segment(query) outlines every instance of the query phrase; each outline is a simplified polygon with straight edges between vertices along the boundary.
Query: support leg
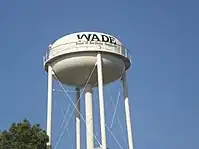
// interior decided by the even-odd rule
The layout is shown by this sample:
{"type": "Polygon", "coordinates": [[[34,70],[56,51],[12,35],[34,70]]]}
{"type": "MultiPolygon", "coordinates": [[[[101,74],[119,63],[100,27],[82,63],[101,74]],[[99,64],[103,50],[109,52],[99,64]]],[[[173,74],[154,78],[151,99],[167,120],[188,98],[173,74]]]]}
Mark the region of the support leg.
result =
{"type": "Polygon", "coordinates": [[[126,73],[125,71],[122,77],[123,91],[125,106],[126,121],[127,129],[128,137],[128,141],[129,149],[133,149],[133,142],[132,133],[131,124],[130,111],[129,104],[128,95],[127,84],[126,77],[126,73]]]}
{"type": "Polygon", "coordinates": [[[93,129],[93,116],[92,101],[92,86],[89,84],[88,84],[85,89],[85,104],[86,120],[86,133],[87,145],[87,149],[94,149],[94,144],[93,129]]]}
{"type": "Polygon", "coordinates": [[[102,67],[102,60],[101,53],[98,53],[97,56],[97,66],[98,80],[99,96],[100,113],[100,118],[101,132],[102,148],[102,149],[106,149],[107,148],[106,145],[107,147],[106,142],[106,136],[105,121],[104,106],[103,88],[103,82],[102,67]]]}
{"type": "Polygon", "coordinates": [[[80,142],[81,135],[80,130],[81,125],[80,124],[80,89],[78,88],[76,88],[76,104],[77,108],[76,113],[76,149],[80,149],[80,144],[81,140],[80,142]]]}
{"type": "Polygon", "coordinates": [[[52,146],[51,145],[52,141],[51,142],[52,130],[52,68],[49,64],[48,69],[48,99],[47,114],[47,135],[49,136],[49,140],[48,145],[52,146]]]}

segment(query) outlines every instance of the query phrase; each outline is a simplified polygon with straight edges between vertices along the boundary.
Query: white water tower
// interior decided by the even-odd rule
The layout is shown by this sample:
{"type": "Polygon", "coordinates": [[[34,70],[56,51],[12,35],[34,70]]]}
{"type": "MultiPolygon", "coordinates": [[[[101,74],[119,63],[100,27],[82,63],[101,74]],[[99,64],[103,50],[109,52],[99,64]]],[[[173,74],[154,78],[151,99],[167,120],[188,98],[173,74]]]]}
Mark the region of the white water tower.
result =
{"type": "Polygon", "coordinates": [[[130,67],[131,63],[131,59],[126,48],[123,45],[118,39],[110,35],[102,33],[96,32],[78,32],[80,33],[75,33],[64,36],[57,40],[49,46],[49,48],[44,58],[44,63],[45,69],[48,73],[48,98],[47,121],[47,133],[49,137],[49,143],[51,146],[52,126],[52,80],[53,78],[57,80],[63,84],[73,86],[77,89],[76,114],[76,149],[81,149],[80,120],[80,111],[79,92],[81,88],[85,87],[85,104],[86,126],[86,141],[87,149],[94,149],[93,115],[92,94],[92,89],[97,86],[99,90],[100,123],[101,133],[101,149],[107,149],[106,136],[105,117],[104,104],[103,85],[110,83],[121,78],[122,76],[123,91],[125,106],[126,121],[126,125],[128,136],[128,143],[129,149],[133,149],[133,144],[130,113],[126,80],[126,70],[130,67]],[[93,71],[92,76],[90,76],[92,69],[93,71]]]}

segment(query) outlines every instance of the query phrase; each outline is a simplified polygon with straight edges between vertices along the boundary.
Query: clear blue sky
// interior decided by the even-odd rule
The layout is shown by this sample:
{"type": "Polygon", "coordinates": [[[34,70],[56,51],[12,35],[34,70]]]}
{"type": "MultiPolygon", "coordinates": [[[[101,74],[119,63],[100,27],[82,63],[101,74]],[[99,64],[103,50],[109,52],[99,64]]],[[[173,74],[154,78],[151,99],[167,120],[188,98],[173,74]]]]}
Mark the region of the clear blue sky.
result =
{"type": "MultiPolygon", "coordinates": [[[[199,16],[199,2],[195,0],[141,0],[137,1],[133,0],[109,0],[94,1],[89,0],[69,1],[59,0],[55,1],[49,0],[36,0],[32,1],[22,0],[18,1],[8,0],[0,1],[0,47],[1,55],[0,62],[1,66],[0,81],[0,130],[7,129],[13,121],[21,121],[26,117],[33,123],[40,123],[44,129],[46,125],[47,80],[47,74],[43,71],[42,58],[50,42],[66,34],[78,31],[99,31],[109,33],[121,39],[125,45],[131,52],[133,59],[133,63],[131,68],[128,72],[128,76],[129,96],[131,107],[134,141],[135,139],[135,149],[199,149],[199,77],[199,16]]],[[[53,96],[57,99],[54,106],[53,121],[53,142],[54,144],[60,132],[60,124],[63,117],[62,111],[70,102],[62,92],[56,92],[53,96]]],[[[58,149],[73,148],[74,144],[74,118],[69,125],[69,134],[65,133],[58,149]]],[[[125,146],[116,120],[115,123],[114,132],[123,146],[125,146]]],[[[108,146],[112,149],[119,148],[109,135],[108,146]]],[[[112,90],[115,102],[117,95],[115,90],[120,88],[115,86],[112,90]]],[[[109,111],[109,97],[107,92],[106,101],[106,110],[109,111]]],[[[122,120],[123,111],[122,108],[117,111],[122,120]]],[[[113,112],[106,112],[110,115],[113,112]]]]}

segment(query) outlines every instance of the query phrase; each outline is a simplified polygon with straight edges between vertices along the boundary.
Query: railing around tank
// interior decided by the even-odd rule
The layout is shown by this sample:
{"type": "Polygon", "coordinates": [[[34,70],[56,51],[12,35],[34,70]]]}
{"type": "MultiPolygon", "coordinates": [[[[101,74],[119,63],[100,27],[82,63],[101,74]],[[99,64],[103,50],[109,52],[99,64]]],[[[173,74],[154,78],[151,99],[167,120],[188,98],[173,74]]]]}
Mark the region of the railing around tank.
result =
{"type": "Polygon", "coordinates": [[[131,63],[131,56],[129,51],[123,46],[118,44],[112,45],[111,46],[109,45],[104,44],[104,42],[96,42],[99,44],[82,43],[81,44],[77,42],[71,42],[69,43],[61,44],[52,48],[48,49],[48,50],[43,57],[43,62],[44,64],[50,59],[57,56],[64,54],[75,52],[84,51],[86,50],[91,51],[95,51],[88,48],[96,47],[98,44],[99,48],[98,50],[101,49],[104,51],[115,53],[119,54],[129,59],[131,63]],[[65,46],[65,48],[61,48],[61,50],[58,50],[56,49],[62,46],[65,46]],[[84,48],[84,50],[79,50],[80,48],[84,48]],[[53,51],[57,51],[56,52],[52,54],[53,51]],[[118,50],[119,48],[119,52],[118,50]],[[64,52],[66,53],[63,53],[64,52]]]}

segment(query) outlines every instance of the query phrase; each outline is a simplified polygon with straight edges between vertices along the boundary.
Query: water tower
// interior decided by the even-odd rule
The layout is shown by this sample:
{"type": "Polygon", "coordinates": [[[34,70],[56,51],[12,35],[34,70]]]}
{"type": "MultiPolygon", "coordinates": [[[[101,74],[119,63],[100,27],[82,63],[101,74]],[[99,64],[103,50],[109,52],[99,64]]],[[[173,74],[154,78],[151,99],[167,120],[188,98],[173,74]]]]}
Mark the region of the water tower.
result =
{"type": "Polygon", "coordinates": [[[81,88],[85,87],[85,104],[86,126],[86,143],[87,149],[94,149],[93,126],[92,91],[93,87],[98,87],[99,93],[100,120],[101,136],[101,144],[100,149],[107,149],[106,137],[105,116],[104,106],[103,85],[110,83],[121,78],[122,77],[123,92],[125,105],[126,125],[128,137],[128,143],[129,149],[133,149],[133,144],[132,135],[130,114],[128,96],[127,86],[126,79],[126,70],[130,67],[131,63],[131,59],[126,48],[123,45],[118,39],[110,35],[104,33],[94,32],[78,32],[80,33],[75,33],[64,36],[57,40],[53,43],[49,45],[49,49],[44,57],[44,63],[45,69],[48,73],[48,98],[47,121],[47,133],[49,137],[49,143],[51,146],[51,139],[52,133],[51,129],[52,119],[52,80],[53,78],[64,84],[76,87],[77,92],[76,111],[76,149],[81,149],[80,139],[81,141],[80,128],[80,104],[78,100],[79,96],[79,92],[81,88]],[[91,77],[90,75],[91,70],[94,70],[91,77]]]}

